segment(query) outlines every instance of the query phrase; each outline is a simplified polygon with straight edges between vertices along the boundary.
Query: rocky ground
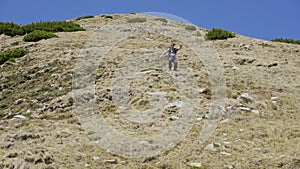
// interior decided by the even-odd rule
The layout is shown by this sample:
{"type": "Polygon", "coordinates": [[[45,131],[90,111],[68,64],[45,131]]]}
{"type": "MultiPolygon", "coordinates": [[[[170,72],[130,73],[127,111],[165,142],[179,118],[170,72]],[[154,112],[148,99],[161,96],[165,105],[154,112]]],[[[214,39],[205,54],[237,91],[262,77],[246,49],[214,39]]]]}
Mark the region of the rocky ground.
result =
{"type": "Polygon", "coordinates": [[[300,79],[300,45],[278,43],[240,36],[226,40],[208,41],[204,39],[205,29],[185,30],[186,24],[172,21],[157,20],[153,17],[139,14],[117,15],[112,18],[103,16],[76,21],[88,30],[80,32],[56,33],[60,37],[36,42],[23,42],[21,37],[10,37],[2,35],[0,43],[1,51],[17,48],[29,49],[29,54],[12,62],[7,62],[0,66],[0,119],[0,168],[116,168],[272,168],[300,168],[300,131],[299,127],[300,79]],[[179,67],[177,72],[168,70],[166,56],[159,57],[168,47],[171,42],[183,45],[183,49],[178,53],[179,67]],[[127,19],[136,17],[148,19],[142,23],[129,23],[127,19]],[[140,138],[133,141],[129,138],[140,138]],[[144,150],[139,148],[145,144],[144,150]]]}

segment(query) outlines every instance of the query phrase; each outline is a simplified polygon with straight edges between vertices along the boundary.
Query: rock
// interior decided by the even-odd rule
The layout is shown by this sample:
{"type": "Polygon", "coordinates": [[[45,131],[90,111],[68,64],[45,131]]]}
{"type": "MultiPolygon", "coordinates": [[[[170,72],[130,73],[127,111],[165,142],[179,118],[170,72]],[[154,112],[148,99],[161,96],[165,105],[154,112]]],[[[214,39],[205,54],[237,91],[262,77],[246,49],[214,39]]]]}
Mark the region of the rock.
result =
{"type": "Polygon", "coordinates": [[[272,101],[277,100],[278,97],[271,97],[271,99],[272,101]]]}
{"type": "Polygon", "coordinates": [[[211,90],[207,88],[199,88],[198,91],[201,95],[202,94],[211,95],[211,90]]]}
{"type": "Polygon", "coordinates": [[[245,111],[251,111],[251,109],[246,107],[239,107],[240,110],[245,111]]]}
{"type": "Polygon", "coordinates": [[[175,102],[167,104],[165,107],[165,108],[174,107],[185,107],[186,105],[187,104],[181,101],[178,102],[175,102]]]}
{"type": "Polygon", "coordinates": [[[117,164],[117,160],[106,160],[105,159],[104,164],[117,164]]]}
{"type": "Polygon", "coordinates": [[[215,151],[216,150],[215,147],[214,143],[211,143],[207,145],[204,149],[206,150],[215,151]]]}
{"type": "Polygon", "coordinates": [[[17,105],[22,103],[26,100],[21,98],[19,100],[18,98],[15,102],[16,106],[17,105]]]}
{"type": "Polygon", "coordinates": [[[19,119],[26,119],[26,117],[22,115],[17,115],[12,118],[19,119]]]}
{"type": "Polygon", "coordinates": [[[231,156],[231,154],[223,151],[221,151],[220,154],[223,155],[227,156],[231,156]]]}
{"type": "Polygon", "coordinates": [[[242,93],[238,98],[238,99],[242,99],[244,102],[249,103],[257,103],[257,100],[252,97],[247,93],[242,93]]]}
{"type": "Polygon", "coordinates": [[[92,156],[93,160],[99,160],[101,158],[97,156],[93,156],[93,158],[92,156]]]}
{"type": "Polygon", "coordinates": [[[251,112],[257,114],[258,116],[260,112],[259,111],[259,110],[251,110],[251,112]]]}
{"type": "Polygon", "coordinates": [[[247,50],[250,50],[251,45],[247,45],[242,43],[239,45],[239,48],[247,50]]]}
{"type": "Polygon", "coordinates": [[[226,123],[230,122],[230,119],[225,119],[221,121],[220,120],[220,124],[226,123]]]}
{"type": "Polygon", "coordinates": [[[233,65],[232,70],[237,71],[241,68],[238,68],[240,67],[234,66],[233,65]]]}
{"type": "Polygon", "coordinates": [[[193,168],[204,169],[204,165],[203,167],[202,163],[189,163],[189,166],[193,168]]]}
{"type": "Polygon", "coordinates": [[[176,116],[172,116],[171,115],[170,120],[174,121],[179,119],[180,118],[176,116]]]}

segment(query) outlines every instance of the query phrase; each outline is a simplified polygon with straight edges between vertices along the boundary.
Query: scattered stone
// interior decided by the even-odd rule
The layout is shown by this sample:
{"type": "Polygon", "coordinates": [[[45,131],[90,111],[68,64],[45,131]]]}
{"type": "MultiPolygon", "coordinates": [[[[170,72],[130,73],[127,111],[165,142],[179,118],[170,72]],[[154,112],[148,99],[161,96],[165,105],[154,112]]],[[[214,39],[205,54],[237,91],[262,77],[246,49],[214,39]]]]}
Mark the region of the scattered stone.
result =
{"type": "Polygon", "coordinates": [[[232,144],[231,143],[231,142],[222,142],[226,145],[232,144]]]}
{"type": "Polygon", "coordinates": [[[271,97],[272,102],[273,100],[277,100],[278,97],[271,97]]]}
{"type": "Polygon", "coordinates": [[[26,117],[22,115],[17,115],[12,118],[19,119],[26,119],[26,117]]]}
{"type": "Polygon", "coordinates": [[[117,160],[106,160],[105,159],[104,164],[117,164],[117,160]]]}
{"type": "Polygon", "coordinates": [[[266,65],[266,66],[270,68],[271,67],[278,66],[278,63],[273,63],[266,65]]]}
{"type": "Polygon", "coordinates": [[[251,109],[246,107],[239,107],[240,110],[245,111],[251,111],[251,109]]]}
{"type": "Polygon", "coordinates": [[[251,112],[256,114],[259,115],[260,111],[258,110],[251,110],[251,112]]]}
{"type": "Polygon", "coordinates": [[[234,66],[233,65],[232,70],[236,71],[240,70],[240,68],[236,66],[234,66]]]}
{"type": "Polygon", "coordinates": [[[166,95],[168,93],[164,92],[157,91],[155,92],[148,92],[149,95],[158,96],[162,95],[166,95]]]}
{"type": "Polygon", "coordinates": [[[165,108],[174,107],[185,107],[186,105],[187,104],[181,101],[178,102],[175,102],[167,104],[165,107],[165,108]]]}
{"type": "Polygon", "coordinates": [[[15,102],[16,106],[17,105],[22,103],[26,100],[21,98],[19,100],[18,98],[15,102]]]}
{"type": "Polygon", "coordinates": [[[176,116],[172,116],[171,115],[170,120],[174,121],[179,119],[180,118],[176,116]]]}
{"type": "Polygon", "coordinates": [[[201,95],[202,94],[211,95],[211,90],[207,88],[199,88],[198,91],[201,95]]]}
{"type": "Polygon", "coordinates": [[[207,145],[204,149],[206,150],[215,151],[216,150],[215,147],[214,143],[211,143],[207,145]]]}
{"type": "Polygon", "coordinates": [[[93,156],[93,158],[92,156],[93,160],[99,160],[101,158],[97,156],[93,156]]]}
{"type": "Polygon", "coordinates": [[[220,154],[223,155],[227,156],[231,156],[231,154],[223,151],[221,151],[220,154]]]}
{"type": "Polygon", "coordinates": [[[251,45],[247,45],[242,43],[239,45],[239,48],[247,50],[250,50],[251,45]]]}
{"type": "Polygon", "coordinates": [[[226,123],[230,122],[230,119],[225,119],[221,121],[220,120],[220,124],[226,123]]]}
{"type": "Polygon", "coordinates": [[[189,166],[195,168],[202,169],[205,167],[201,164],[203,163],[189,163],[189,166]]]}
{"type": "Polygon", "coordinates": [[[257,100],[252,97],[247,93],[242,93],[238,98],[238,99],[242,99],[244,102],[249,103],[257,103],[257,100]]]}

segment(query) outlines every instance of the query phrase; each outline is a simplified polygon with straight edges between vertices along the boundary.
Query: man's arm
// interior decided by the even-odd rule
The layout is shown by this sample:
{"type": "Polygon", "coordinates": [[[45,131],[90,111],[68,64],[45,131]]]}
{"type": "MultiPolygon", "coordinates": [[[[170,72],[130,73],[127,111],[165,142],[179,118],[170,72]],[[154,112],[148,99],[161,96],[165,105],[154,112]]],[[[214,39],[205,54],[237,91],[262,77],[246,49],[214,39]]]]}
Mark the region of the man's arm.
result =
{"type": "Polygon", "coordinates": [[[178,49],[178,50],[182,49],[182,45],[181,43],[178,49]]]}
{"type": "Polygon", "coordinates": [[[169,51],[169,49],[165,51],[158,57],[161,57],[169,51]]]}

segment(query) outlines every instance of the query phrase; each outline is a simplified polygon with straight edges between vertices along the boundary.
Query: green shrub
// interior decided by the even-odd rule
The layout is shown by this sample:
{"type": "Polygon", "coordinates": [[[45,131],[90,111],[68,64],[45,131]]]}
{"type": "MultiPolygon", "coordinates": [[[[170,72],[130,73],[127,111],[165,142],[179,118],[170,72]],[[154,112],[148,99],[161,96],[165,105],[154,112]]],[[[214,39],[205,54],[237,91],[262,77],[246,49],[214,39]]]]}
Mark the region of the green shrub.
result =
{"type": "Polygon", "coordinates": [[[206,39],[211,40],[224,39],[236,37],[235,36],[233,33],[226,30],[223,30],[219,28],[213,28],[212,30],[208,31],[208,33],[206,35],[206,39]]]}
{"type": "Polygon", "coordinates": [[[88,16],[84,16],[76,18],[75,20],[80,20],[85,19],[94,18],[94,16],[90,15],[86,15],[88,16]]]}
{"type": "Polygon", "coordinates": [[[10,36],[20,35],[24,35],[25,33],[24,28],[23,30],[22,26],[16,24],[11,22],[0,22],[0,34],[4,34],[10,36]]]}
{"type": "Polygon", "coordinates": [[[160,21],[166,23],[168,22],[167,19],[163,18],[156,18],[155,21],[160,21]]]}
{"type": "Polygon", "coordinates": [[[9,60],[13,61],[15,60],[10,58],[18,58],[22,57],[28,53],[28,51],[27,50],[19,49],[12,49],[14,50],[10,50],[5,52],[0,53],[0,65],[4,63],[9,60]]]}
{"type": "Polygon", "coordinates": [[[113,16],[107,15],[105,16],[104,17],[104,18],[113,19],[113,16]]]}
{"type": "Polygon", "coordinates": [[[145,22],[148,20],[145,18],[131,18],[127,20],[127,22],[132,23],[140,23],[145,22]]]}
{"type": "Polygon", "coordinates": [[[24,25],[25,26],[18,25],[14,23],[4,22],[0,22],[0,34],[4,34],[10,36],[20,35],[24,35],[27,33],[33,32],[35,30],[42,30],[50,32],[65,32],[82,31],[85,29],[81,27],[80,26],[80,25],[73,22],[62,21],[59,21],[55,22],[40,22],[24,25]]]}
{"type": "Polygon", "coordinates": [[[187,25],[185,28],[186,30],[190,30],[193,31],[197,29],[195,26],[191,25],[187,25]]]}
{"type": "Polygon", "coordinates": [[[43,39],[47,39],[51,38],[58,37],[58,36],[51,32],[49,32],[41,30],[36,30],[30,33],[25,36],[24,36],[23,40],[29,42],[35,42],[43,39]]]}
{"type": "Polygon", "coordinates": [[[270,41],[277,42],[289,43],[294,44],[300,44],[300,40],[286,39],[281,38],[277,38],[270,41]]]}

